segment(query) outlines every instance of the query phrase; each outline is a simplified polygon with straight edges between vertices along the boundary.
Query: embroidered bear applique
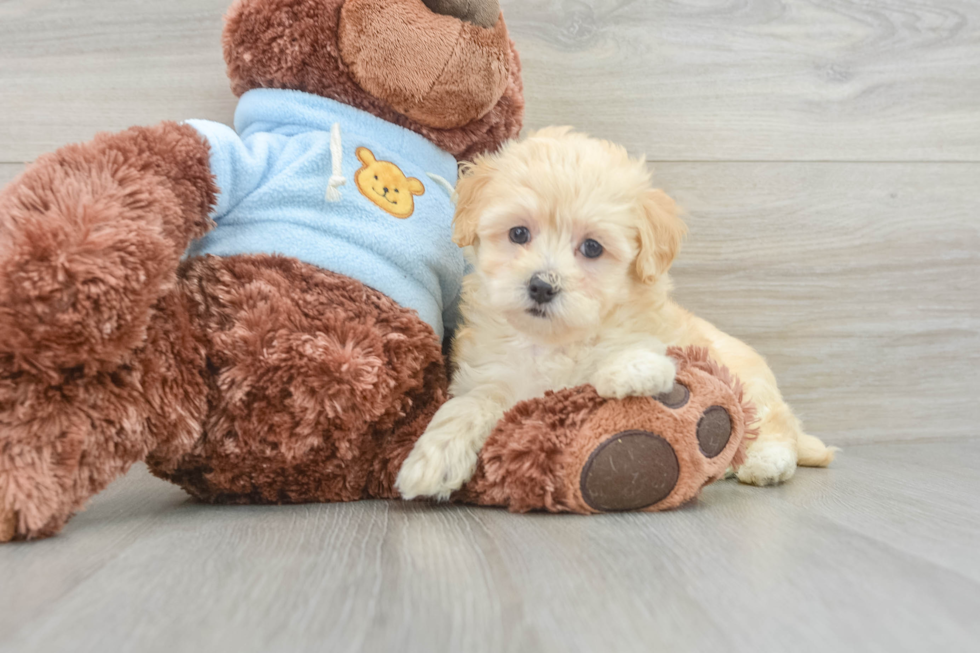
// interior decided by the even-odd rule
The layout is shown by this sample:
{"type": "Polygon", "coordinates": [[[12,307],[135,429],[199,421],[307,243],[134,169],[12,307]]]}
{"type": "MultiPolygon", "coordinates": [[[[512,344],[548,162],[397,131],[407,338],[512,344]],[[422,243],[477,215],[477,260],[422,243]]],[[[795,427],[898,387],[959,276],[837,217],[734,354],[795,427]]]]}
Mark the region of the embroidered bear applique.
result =
{"type": "Polygon", "coordinates": [[[425,188],[421,181],[415,178],[408,178],[396,164],[386,161],[378,161],[373,153],[365,147],[359,147],[356,151],[357,158],[364,165],[355,174],[355,182],[360,192],[380,208],[398,219],[407,219],[414,213],[415,207],[414,197],[425,195],[425,188]]]}

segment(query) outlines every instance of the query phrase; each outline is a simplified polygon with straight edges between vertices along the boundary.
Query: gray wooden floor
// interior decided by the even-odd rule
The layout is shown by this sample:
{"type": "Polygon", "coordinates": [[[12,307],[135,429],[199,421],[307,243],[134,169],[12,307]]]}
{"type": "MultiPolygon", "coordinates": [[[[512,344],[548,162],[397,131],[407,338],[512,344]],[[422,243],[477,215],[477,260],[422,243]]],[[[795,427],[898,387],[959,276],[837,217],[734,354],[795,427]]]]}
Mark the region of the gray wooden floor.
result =
{"type": "Polygon", "coordinates": [[[791,484],[775,489],[750,488],[729,480],[709,487],[698,503],[676,512],[656,515],[516,516],[497,510],[381,502],[290,507],[215,507],[198,505],[140,468],[113,486],[54,541],[0,548],[0,652],[263,651],[724,651],[976,651],[980,628],[980,507],[980,439],[851,446],[832,470],[803,470],[791,484]]]}
{"type": "MultiPolygon", "coordinates": [[[[889,651],[980,651],[980,218],[980,1],[959,0],[502,0],[524,62],[529,128],[568,123],[646,155],[659,183],[685,207],[691,234],[674,272],[681,303],[753,345],[769,358],[786,396],[811,432],[846,449],[830,470],[804,470],[785,487],[760,490],[726,482],[709,488],[699,503],[671,514],[597,517],[512,516],[495,510],[393,503],[273,508],[217,508],[194,505],[179,491],[137,469],[102,495],[55,540],[0,548],[0,651],[454,651],[889,651]]],[[[227,0],[0,0],[0,185],[42,153],[102,131],[190,116],[230,122],[235,103],[224,76],[219,37],[227,0]]]]}

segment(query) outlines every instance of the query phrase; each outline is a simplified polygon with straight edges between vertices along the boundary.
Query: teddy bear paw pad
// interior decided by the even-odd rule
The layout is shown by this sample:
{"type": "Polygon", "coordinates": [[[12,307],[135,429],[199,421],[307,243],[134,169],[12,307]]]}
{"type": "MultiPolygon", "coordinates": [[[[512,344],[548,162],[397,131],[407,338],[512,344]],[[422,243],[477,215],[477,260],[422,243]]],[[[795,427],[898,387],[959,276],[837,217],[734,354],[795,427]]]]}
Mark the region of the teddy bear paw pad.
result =
{"type": "Polygon", "coordinates": [[[650,507],[669,496],[678,482],[680,471],[677,457],[671,445],[664,439],[649,431],[632,430],[622,432],[606,440],[595,449],[583,468],[580,485],[583,499],[593,509],[604,512],[637,510],[650,507]]]}
{"type": "Polygon", "coordinates": [[[731,438],[733,430],[732,420],[727,410],[720,406],[712,406],[705,411],[699,421],[697,428],[697,436],[702,453],[709,458],[715,458],[725,450],[731,438]]]}
{"type": "Polygon", "coordinates": [[[681,383],[677,382],[671,391],[666,393],[660,394],[654,398],[668,408],[676,410],[685,406],[690,401],[690,390],[681,383]]]}

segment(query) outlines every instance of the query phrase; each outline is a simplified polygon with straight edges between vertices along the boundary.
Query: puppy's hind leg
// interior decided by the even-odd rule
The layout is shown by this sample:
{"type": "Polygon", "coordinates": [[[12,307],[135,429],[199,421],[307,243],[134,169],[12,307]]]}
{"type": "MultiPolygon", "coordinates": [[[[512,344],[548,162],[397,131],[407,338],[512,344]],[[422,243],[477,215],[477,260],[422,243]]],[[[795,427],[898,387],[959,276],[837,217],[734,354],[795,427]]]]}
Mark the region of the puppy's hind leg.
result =
{"type": "Polygon", "coordinates": [[[759,486],[776,485],[789,480],[794,474],[799,460],[798,447],[798,438],[801,432],[799,423],[788,407],[780,401],[776,406],[760,400],[749,389],[746,394],[756,406],[759,413],[759,420],[757,424],[759,435],[755,441],[749,443],[745,461],[736,471],[736,477],[743,483],[759,486]]]}
{"type": "Polygon", "coordinates": [[[827,446],[817,438],[803,432],[802,424],[782,398],[770,370],[765,366],[765,371],[757,376],[747,375],[742,378],[746,385],[747,396],[756,406],[759,413],[759,437],[749,445],[745,463],[737,470],[736,475],[741,482],[761,486],[777,484],[790,479],[795,472],[796,466],[825,467],[831,463],[837,449],[827,446]]]}
{"type": "Polygon", "coordinates": [[[828,467],[835,457],[836,453],[841,450],[837,447],[829,447],[822,442],[819,438],[801,432],[798,436],[797,444],[798,452],[798,465],[806,467],[828,467]]]}

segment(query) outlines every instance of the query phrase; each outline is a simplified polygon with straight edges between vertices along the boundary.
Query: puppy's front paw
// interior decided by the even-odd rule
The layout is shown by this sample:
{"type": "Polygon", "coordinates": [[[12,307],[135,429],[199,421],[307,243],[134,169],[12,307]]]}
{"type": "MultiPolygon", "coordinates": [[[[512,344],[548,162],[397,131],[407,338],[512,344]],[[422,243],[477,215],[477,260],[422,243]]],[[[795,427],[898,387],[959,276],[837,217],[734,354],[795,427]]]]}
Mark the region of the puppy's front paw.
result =
{"type": "Polygon", "coordinates": [[[451,494],[462,487],[474,474],[477,463],[478,453],[471,450],[464,439],[447,432],[443,428],[425,433],[419,440],[399,472],[396,482],[396,487],[402,496],[409,500],[419,497],[433,497],[442,501],[448,500],[451,494]]]}
{"type": "Polygon", "coordinates": [[[630,396],[653,396],[672,391],[677,370],[675,362],[667,356],[653,352],[641,351],[627,358],[621,357],[616,364],[603,367],[594,377],[592,383],[601,397],[611,399],[620,399],[630,396]]]}
{"type": "Polygon", "coordinates": [[[794,475],[797,465],[797,454],[794,447],[789,443],[764,441],[752,444],[748,449],[745,461],[736,471],[736,475],[739,481],[745,484],[760,486],[776,485],[788,480],[794,475]]]}

